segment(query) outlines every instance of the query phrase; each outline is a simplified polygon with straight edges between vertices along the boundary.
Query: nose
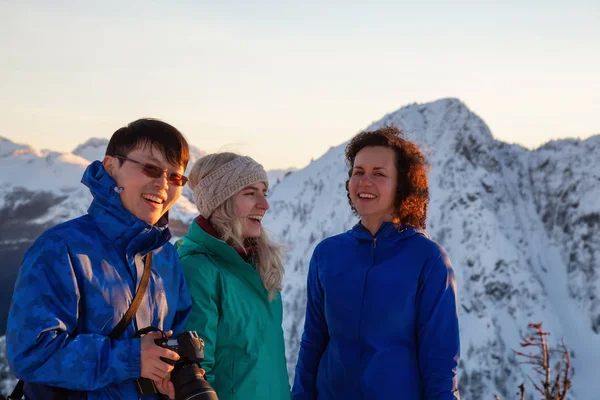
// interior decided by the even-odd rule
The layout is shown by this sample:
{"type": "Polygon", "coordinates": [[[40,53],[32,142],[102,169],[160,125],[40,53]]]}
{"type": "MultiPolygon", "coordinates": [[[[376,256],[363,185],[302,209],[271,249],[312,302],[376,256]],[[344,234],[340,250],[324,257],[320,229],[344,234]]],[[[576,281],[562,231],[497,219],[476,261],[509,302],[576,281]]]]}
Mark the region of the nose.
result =
{"type": "Polygon", "coordinates": [[[371,186],[371,182],[369,178],[368,178],[366,174],[360,176],[359,183],[358,181],[359,186],[371,186]]]}
{"type": "Polygon", "coordinates": [[[270,207],[270,206],[266,197],[263,195],[264,196],[260,196],[260,198],[257,204],[257,207],[262,210],[267,211],[270,207]]]}
{"type": "Polygon", "coordinates": [[[167,174],[168,173],[164,172],[161,176],[154,179],[154,186],[159,190],[167,190],[169,186],[168,185],[168,181],[167,174]]]}

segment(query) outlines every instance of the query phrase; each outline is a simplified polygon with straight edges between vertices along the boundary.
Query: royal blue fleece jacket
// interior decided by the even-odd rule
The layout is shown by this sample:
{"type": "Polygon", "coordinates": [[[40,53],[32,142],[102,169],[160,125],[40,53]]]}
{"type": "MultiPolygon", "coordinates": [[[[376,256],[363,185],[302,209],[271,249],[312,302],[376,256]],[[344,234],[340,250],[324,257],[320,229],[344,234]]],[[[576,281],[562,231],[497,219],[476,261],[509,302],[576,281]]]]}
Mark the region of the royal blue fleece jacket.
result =
{"type": "Polygon", "coordinates": [[[413,400],[446,400],[459,398],[457,386],[456,370],[459,359],[459,334],[456,301],[456,284],[450,261],[442,248],[421,232],[407,226],[398,227],[391,223],[384,223],[374,236],[360,224],[347,232],[324,240],[316,248],[311,259],[307,283],[307,302],[305,323],[296,370],[293,396],[295,400],[326,400],[341,399],[390,400],[394,399],[413,400]]]}

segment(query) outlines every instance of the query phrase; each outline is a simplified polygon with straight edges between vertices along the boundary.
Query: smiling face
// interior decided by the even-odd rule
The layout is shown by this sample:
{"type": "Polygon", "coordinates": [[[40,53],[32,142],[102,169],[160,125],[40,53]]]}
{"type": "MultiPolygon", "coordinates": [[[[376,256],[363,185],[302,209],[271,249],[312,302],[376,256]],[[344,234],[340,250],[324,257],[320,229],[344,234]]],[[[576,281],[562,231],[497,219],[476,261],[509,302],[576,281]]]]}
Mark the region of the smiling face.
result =
{"type": "Polygon", "coordinates": [[[167,182],[167,175],[173,173],[184,174],[183,166],[170,164],[156,147],[144,147],[135,149],[124,156],[140,163],[152,164],[168,171],[156,179],[143,174],[143,165],[127,160],[121,161],[115,157],[106,156],[103,161],[105,169],[123,190],[120,194],[121,201],[124,207],[139,219],[151,225],[156,224],[159,220],[173,205],[180,197],[183,187],[167,182]]]}
{"type": "Polygon", "coordinates": [[[356,155],[348,187],[351,201],[362,221],[375,220],[380,223],[384,221],[392,221],[397,184],[397,169],[395,163],[395,153],[392,148],[380,146],[367,146],[360,150],[356,155]]]}
{"type": "Polygon", "coordinates": [[[262,219],[269,208],[269,204],[266,198],[267,187],[264,182],[260,182],[246,186],[234,196],[237,215],[239,216],[242,224],[242,234],[244,238],[257,238],[261,235],[262,219]]]}

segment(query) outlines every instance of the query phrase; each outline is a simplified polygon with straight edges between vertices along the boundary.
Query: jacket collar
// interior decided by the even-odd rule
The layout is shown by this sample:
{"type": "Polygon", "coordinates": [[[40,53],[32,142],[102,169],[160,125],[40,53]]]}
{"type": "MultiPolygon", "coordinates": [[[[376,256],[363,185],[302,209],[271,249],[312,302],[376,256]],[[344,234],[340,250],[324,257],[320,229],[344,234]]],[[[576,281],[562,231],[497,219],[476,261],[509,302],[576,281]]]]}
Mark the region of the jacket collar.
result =
{"type": "Polygon", "coordinates": [[[163,216],[155,226],[151,225],[137,218],[123,206],[119,193],[115,190],[117,185],[113,178],[107,173],[100,161],[94,161],[85,171],[81,182],[90,189],[93,199],[88,209],[88,213],[98,226],[101,231],[121,250],[128,256],[134,255],[140,252],[147,252],[162,246],[172,237],[168,227],[168,212],[163,216]]]}
{"type": "Polygon", "coordinates": [[[179,258],[196,253],[204,254],[213,260],[221,268],[228,270],[233,274],[248,282],[264,299],[268,299],[268,293],[264,287],[258,271],[254,268],[252,264],[244,260],[240,254],[231,246],[224,241],[215,237],[203,229],[199,224],[197,220],[194,220],[189,229],[189,233],[177,242],[179,258]]]}
{"type": "Polygon", "coordinates": [[[198,252],[212,255],[223,260],[224,262],[232,264],[242,263],[246,263],[234,248],[227,243],[216,236],[216,232],[212,226],[208,221],[195,219],[190,226],[188,233],[183,239],[180,244],[181,248],[185,243],[186,247],[180,249],[187,254],[198,252]]]}
{"type": "Polygon", "coordinates": [[[376,239],[378,244],[400,240],[403,240],[416,234],[420,234],[424,236],[429,237],[427,233],[422,229],[418,229],[408,225],[397,225],[392,222],[385,222],[384,221],[374,236],[371,232],[364,227],[360,221],[348,232],[351,236],[358,240],[365,241],[372,241],[376,239]]]}
{"type": "MultiPolygon", "coordinates": [[[[252,258],[256,255],[257,245],[250,245],[245,247],[240,247],[232,246],[235,250],[240,256],[245,261],[251,263],[252,258]]],[[[195,220],[198,224],[205,232],[218,239],[219,239],[218,233],[210,221],[199,215],[195,220]]]]}
{"type": "Polygon", "coordinates": [[[195,220],[202,229],[207,233],[212,236],[216,238],[218,238],[218,234],[216,230],[213,226],[211,222],[204,218],[203,216],[199,215],[195,220]]]}

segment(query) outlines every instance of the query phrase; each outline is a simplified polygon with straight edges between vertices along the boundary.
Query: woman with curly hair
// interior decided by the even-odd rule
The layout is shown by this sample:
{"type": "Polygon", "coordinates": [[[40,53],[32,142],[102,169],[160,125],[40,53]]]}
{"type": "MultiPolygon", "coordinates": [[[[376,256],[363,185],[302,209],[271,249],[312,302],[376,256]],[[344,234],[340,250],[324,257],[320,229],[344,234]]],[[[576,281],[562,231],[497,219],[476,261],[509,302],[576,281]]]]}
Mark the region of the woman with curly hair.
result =
{"type": "Polygon", "coordinates": [[[420,400],[425,399],[459,399],[456,372],[459,356],[459,334],[456,304],[456,284],[450,261],[441,246],[432,241],[424,231],[429,197],[426,159],[417,146],[404,138],[399,130],[393,127],[386,127],[374,131],[358,133],[346,147],[349,176],[346,186],[350,205],[361,221],[349,231],[323,240],[315,249],[310,264],[307,282],[307,302],[305,323],[296,370],[293,396],[295,400],[316,399],[420,400]]]}
{"type": "Polygon", "coordinates": [[[251,158],[231,153],[215,153],[203,157],[196,161],[189,174],[189,184],[193,192],[193,197],[200,214],[192,224],[187,235],[179,242],[178,252],[192,299],[192,307],[186,329],[196,331],[205,342],[203,367],[206,372],[206,378],[216,391],[220,400],[235,399],[251,400],[256,399],[289,400],[291,396],[286,365],[282,325],[282,303],[280,292],[282,287],[283,269],[280,248],[272,242],[264,231],[261,221],[270,206],[266,198],[268,186],[267,174],[261,165],[251,158]]]}

